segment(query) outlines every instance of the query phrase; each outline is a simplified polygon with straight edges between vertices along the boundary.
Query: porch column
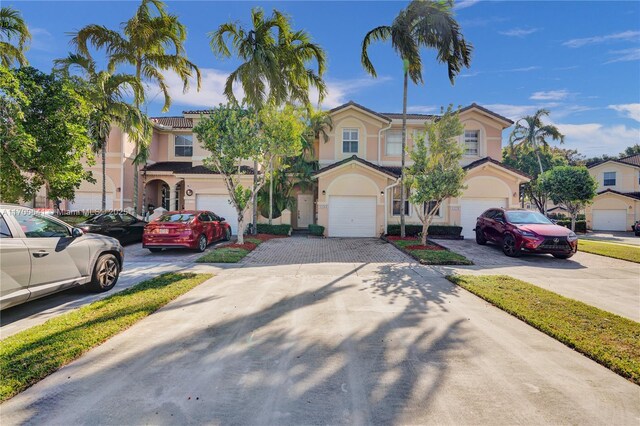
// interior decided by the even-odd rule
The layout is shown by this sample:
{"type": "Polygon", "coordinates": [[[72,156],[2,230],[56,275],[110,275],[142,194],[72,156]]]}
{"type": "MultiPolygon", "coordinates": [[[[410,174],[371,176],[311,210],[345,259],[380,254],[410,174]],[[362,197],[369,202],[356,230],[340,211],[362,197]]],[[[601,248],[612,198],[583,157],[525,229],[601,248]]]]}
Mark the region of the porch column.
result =
{"type": "Polygon", "coordinates": [[[170,201],[169,208],[170,211],[176,209],[176,203],[177,197],[176,195],[178,184],[169,185],[170,189],[169,193],[170,191],[169,197],[170,201]]]}

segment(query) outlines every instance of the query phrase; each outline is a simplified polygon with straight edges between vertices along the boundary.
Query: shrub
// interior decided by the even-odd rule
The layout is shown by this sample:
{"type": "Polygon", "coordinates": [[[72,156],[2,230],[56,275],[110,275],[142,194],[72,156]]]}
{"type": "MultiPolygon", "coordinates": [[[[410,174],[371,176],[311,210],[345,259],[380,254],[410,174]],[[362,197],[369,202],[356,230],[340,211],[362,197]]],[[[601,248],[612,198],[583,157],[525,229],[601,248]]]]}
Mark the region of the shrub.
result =
{"type": "MultiPolygon", "coordinates": [[[[460,236],[462,229],[460,226],[440,225],[431,225],[428,229],[428,234],[431,236],[452,236],[456,237],[460,236]]],[[[406,225],[405,230],[406,236],[418,236],[422,231],[422,225],[406,225]]],[[[400,225],[394,225],[387,225],[387,235],[395,236],[400,235],[400,225]]]]}
{"type": "Polygon", "coordinates": [[[278,225],[260,224],[260,222],[257,226],[257,231],[262,234],[281,235],[291,235],[291,225],[285,224],[278,225]]]}
{"type": "Polygon", "coordinates": [[[325,227],[319,225],[311,224],[308,227],[308,229],[311,235],[319,236],[323,236],[324,234],[325,227]]]}
{"type": "MultiPolygon", "coordinates": [[[[586,225],[586,221],[584,220],[577,220],[575,224],[575,232],[587,233],[586,225]]],[[[562,219],[564,220],[559,220],[556,222],[558,226],[559,225],[570,229],[571,227],[571,220],[569,219],[570,220],[562,219]]]]}

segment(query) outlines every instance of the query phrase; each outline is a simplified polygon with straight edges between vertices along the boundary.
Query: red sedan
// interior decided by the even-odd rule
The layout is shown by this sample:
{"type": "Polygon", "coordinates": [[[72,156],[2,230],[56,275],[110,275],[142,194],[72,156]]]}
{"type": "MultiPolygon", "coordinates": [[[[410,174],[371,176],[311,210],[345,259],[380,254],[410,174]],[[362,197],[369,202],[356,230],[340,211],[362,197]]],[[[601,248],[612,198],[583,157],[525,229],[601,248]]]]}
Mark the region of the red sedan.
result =
{"type": "Polygon", "coordinates": [[[152,252],[158,252],[164,248],[188,248],[203,252],[210,243],[220,240],[229,241],[231,234],[230,225],[222,218],[209,211],[173,211],[164,214],[147,225],[144,230],[142,239],[143,248],[147,248],[152,252]]]}
{"type": "Polygon", "coordinates": [[[557,258],[566,259],[571,257],[577,250],[578,238],[574,232],[564,227],[556,225],[543,215],[537,212],[524,210],[507,210],[499,208],[486,210],[477,220],[475,231],[477,244],[484,245],[489,241],[497,243],[501,246],[505,255],[512,257],[519,257],[523,252],[548,253],[557,258]]]}

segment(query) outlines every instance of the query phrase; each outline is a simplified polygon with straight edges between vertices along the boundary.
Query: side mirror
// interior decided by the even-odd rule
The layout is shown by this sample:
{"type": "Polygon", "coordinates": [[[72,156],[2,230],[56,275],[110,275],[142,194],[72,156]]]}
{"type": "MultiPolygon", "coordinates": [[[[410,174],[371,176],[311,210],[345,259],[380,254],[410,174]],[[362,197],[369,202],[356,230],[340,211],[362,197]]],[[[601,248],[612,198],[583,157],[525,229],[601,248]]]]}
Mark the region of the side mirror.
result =
{"type": "Polygon", "coordinates": [[[84,235],[84,231],[82,229],[74,227],[73,229],[72,227],[72,232],[71,234],[73,238],[77,238],[82,236],[84,235]]]}
{"type": "Polygon", "coordinates": [[[222,222],[226,220],[224,217],[220,217],[220,221],[222,222]]]}

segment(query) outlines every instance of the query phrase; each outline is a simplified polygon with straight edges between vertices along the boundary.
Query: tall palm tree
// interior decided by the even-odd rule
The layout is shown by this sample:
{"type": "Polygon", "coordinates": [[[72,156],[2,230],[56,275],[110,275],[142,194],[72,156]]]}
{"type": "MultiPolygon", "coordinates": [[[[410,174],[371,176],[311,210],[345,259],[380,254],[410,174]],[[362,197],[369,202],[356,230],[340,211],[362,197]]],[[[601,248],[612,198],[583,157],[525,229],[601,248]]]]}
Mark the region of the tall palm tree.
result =
{"type": "Polygon", "coordinates": [[[414,84],[423,84],[422,67],[420,52],[421,47],[436,49],[438,62],[447,64],[450,83],[454,83],[455,78],[462,68],[470,66],[472,45],[466,42],[462,34],[461,29],[452,12],[453,0],[442,1],[420,0],[413,0],[405,9],[401,11],[391,24],[377,27],[368,32],[365,36],[362,45],[361,62],[365,70],[373,76],[378,76],[368,54],[368,46],[375,41],[385,41],[391,39],[392,46],[402,59],[404,76],[403,89],[402,149],[401,160],[402,171],[401,178],[401,236],[405,237],[405,186],[406,120],[408,81],[409,77],[414,84]]]}
{"type": "Polygon", "coordinates": [[[108,71],[98,71],[95,62],[91,57],[79,54],[69,54],[67,58],[55,60],[55,67],[68,75],[71,68],[78,68],[81,73],[86,85],[87,96],[94,108],[90,115],[88,128],[93,143],[92,148],[95,153],[101,152],[102,174],[102,210],[106,210],[106,154],[107,144],[112,125],[116,124],[125,132],[135,137],[150,132],[150,122],[141,111],[127,102],[126,97],[129,92],[133,92],[135,98],[143,97],[144,87],[134,75],[124,74],[112,74],[108,71]]]}
{"type": "Polygon", "coordinates": [[[18,11],[9,7],[2,7],[0,10],[0,64],[5,67],[10,67],[15,61],[21,66],[25,66],[29,63],[24,55],[28,43],[31,39],[31,35],[27,26],[18,11]],[[17,45],[12,44],[17,40],[17,45]]]}
{"type": "MultiPolygon", "coordinates": [[[[233,89],[234,83],[239,83],[243,89],[246,103],[259,111],[269,102],[278,105],[289,102],[299,102],[308,107],[310,103],[309,98],[309,89],[314,88],[318,90],[320,102],[326,94],[326,87],[322,77],[325,70],[326,58],[323,48],[311,42],[310,36],[305,31],[293,31],[288,17],[276,10],[267,18],[261,8],[253,8],[251,14],[251,28],[244,28],[233,22],[222,24],[216,31],[209,33],[211,47],[215,55],[225,58],[231,57],[233,50],[243,63],[227,77],[224,94],[232,102],[237,102],[233,89]],[[317,72],[307,67],[308,61],[315,61],[317,65],[317,72]],[[231,49],[226,44],[230,41],[231,49]]],[[[253,224],[257,223],[257,197],[253,198],[253,224]]],[[[257,166],[254,161],[254,185],[257,180],[257,166]]],[[[256,225],[252,230],[256,233],[256,225]]]]}
{"type": "Polygon", "coordinates": [[[539,151],[549,149],[549,144],[548,139],[559,141],[559,143],[564,143],[564,135],[560,133],[557,127],[543,123],[542,118],[549,115],[548,109],[539,109],[531,116],[525,116],[517,121],[511,134],[509,140],[509,147],[511,155],[516,155],[521,149],[528,148],[535,152],[541,175],[544,171],[539,151]]]}
{"type": "MultiPolygon", "coordinates": [[[[171,97],[164,73],[169,70],[175,72],[182,81],[184,93],[188,90],[190,79],[195,75],[198,91],[201,86],[201,74],[199,68],[187,58],[184,46],[186,38],[186,29],[177,16],[167,13],[165,3],[160,0],[142,0],[133,17],[123,23],[123,34],[98,25],[88,25],[74,35],[72,42],[81,54],[87,55],[89,43],[98,48],[105,48],[110,57],[109,69],[112,73],[119,65],[128,65],[135,68],[134,76],[140,80],[156,84],[164,95],[163,112],[167,112],[171,104],[171,97]]],[[[138,212],[138,165],[146,163],[151,134],[135,139],[136,144],[134,158],[134,210],[138,212]]],[[[145,97],[135,100],[135,107],[139,108],[145,97]]]]}

